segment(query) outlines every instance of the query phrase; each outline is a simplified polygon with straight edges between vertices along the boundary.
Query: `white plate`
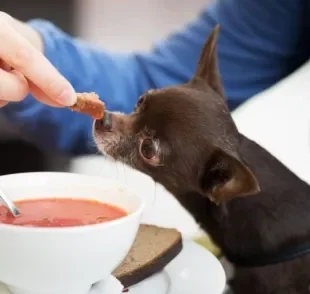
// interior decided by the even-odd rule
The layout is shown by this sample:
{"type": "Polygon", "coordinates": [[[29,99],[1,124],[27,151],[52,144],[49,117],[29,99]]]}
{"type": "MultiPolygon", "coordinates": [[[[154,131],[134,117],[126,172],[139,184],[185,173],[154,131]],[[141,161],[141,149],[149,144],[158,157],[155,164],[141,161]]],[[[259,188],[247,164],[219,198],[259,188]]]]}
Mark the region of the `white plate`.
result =
{"type": "MultiPolygon", "coordinates": [[[[187,294],[191,293],[200,294],[221,294],[225,287],[226,277],[221,264],[211,253],[199,245],[189,240],[185,240],[183,243],[183,248],[181,252],[172,262],[167,265],[163,271],[153,276],[134,286],[129,288],[128,294],[187,294]]],[[[10,294],[5,285],[0,283],[0,294],[10,294]]]]}
{"type": "Polygon", "coordinates": [[[222,266],[218,260],[208,251],[201,246],[189,240],[183,241],[183,248],[181,252],[172,262],[167,265],[163,271],[130,288],[129,288],[128,294],[186,294],[192,293],[199,294],[222,294],[225,287],[226,277],[222,266]]]}

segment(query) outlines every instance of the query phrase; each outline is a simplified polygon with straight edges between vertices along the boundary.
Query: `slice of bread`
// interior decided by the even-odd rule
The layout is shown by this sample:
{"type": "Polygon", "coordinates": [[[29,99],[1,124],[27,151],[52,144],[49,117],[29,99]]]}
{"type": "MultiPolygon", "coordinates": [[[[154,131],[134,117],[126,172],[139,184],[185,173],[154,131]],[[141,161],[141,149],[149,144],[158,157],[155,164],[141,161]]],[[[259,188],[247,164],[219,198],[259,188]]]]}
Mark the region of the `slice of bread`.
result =
{"type": "Polygon", "coordinates": [[[72,106],[68,108],[74,111],[86,114],[92,117],[97,120],[101,119],[104,117],[105,105],[99,98],[99,97],[96,93],[92,92],[90,93],[77,93],[77,103],[72,106]]]}
{"type": "Polygon", "coordinates": [[[163,228],[151,225],[141,225],[137,234],[134,244],[126,257],[118,268],[112,273],[124,286],[126,288],[138,283],[147,278],[160,271],[182,251],[182,235],[175,229],[171,229],[163,228]]]}

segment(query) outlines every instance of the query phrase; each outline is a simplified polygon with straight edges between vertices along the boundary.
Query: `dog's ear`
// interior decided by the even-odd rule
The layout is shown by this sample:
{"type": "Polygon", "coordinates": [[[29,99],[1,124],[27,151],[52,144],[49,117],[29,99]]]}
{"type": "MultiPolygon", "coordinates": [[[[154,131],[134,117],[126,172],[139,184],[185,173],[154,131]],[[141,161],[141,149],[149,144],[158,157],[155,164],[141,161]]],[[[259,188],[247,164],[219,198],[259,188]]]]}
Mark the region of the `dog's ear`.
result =
{"type": "Polygon", "coordinates": [[[239,156],[232,155],[218,148],[207,161],[200,181],[201,188],[204,194],[209,197],[211,201],[218,203],[224,201],[230,200],[237,197],[241,197],[258,193],[260,188],[256,178],[250,170],[238,157],[239,156]]]}
{"type": "Polygon", "coordinates": [[[196,72],[192,81],[193,84],[195,84],[195,81],[199,81],[203,80],[207,82],[208,86],[209,86],[222,97],[224,97],[224,93],[222,84],[218,68],[218,65],[216,45],[220,27],[219,25],[216,25],[207,40],[202,50],[198,64],[196,72]]]}

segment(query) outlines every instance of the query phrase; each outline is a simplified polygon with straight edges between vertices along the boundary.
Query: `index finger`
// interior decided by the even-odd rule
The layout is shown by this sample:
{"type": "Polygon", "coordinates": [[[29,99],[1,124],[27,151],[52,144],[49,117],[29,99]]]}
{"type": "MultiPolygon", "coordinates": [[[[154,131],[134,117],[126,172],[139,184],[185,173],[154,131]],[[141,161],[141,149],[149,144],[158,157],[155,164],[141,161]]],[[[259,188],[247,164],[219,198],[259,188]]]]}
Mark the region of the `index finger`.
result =
{"type": "Polygon", "coordinates": [[[74,90],[70,84],[45,57],[42,53],[38,50],[26,39],[15,30],[14,30],[10,24],[9,18],[4,14],[0,14],[0,38],[1,42],[0,47],[0,57],[11,66],[20,72],[29,80],[45,93],[48,97],[64,106],[72,106],[76,101],[76,96],[74,90]]]}

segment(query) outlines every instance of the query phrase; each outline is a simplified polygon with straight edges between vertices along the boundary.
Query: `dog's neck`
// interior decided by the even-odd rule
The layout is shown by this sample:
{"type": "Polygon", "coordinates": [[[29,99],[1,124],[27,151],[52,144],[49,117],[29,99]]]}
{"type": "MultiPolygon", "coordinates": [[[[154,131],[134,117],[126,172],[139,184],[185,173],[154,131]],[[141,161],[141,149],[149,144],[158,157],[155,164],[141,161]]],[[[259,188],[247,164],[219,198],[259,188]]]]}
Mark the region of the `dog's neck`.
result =
{"type": "Polygon", "coordinates": [[[242,258],[258,255],[271,254],[288,250],[294,250],[295,246],[303,245],[310,246],[310,200],[310,187],[292,173],[274,157],[258,145],[240,134],[240,154],[242,158],[254,172],[257,177],[261,187],[261,192],[256,195],[236,199],[216,205],[200,193],[189,191],[177,197],[185,208],[192,214],[195,219],[209,234],[225,254],[242,258]]]}

